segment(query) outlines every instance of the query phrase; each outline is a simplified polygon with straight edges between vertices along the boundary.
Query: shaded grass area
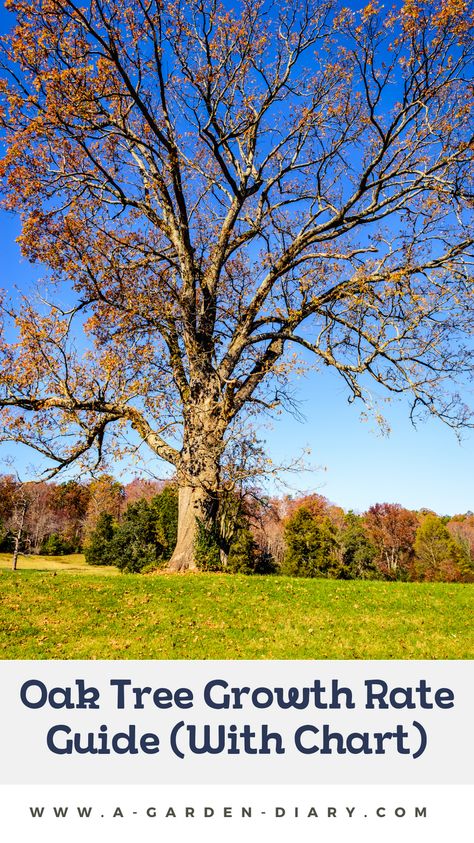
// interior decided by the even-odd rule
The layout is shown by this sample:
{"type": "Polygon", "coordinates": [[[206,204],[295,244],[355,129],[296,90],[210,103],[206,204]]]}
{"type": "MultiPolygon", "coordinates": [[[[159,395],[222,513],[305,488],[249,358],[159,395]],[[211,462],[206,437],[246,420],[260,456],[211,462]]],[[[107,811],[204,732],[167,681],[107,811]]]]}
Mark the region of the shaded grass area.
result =
{"type": "Polygon", "coordinates": [[[0,658],[139,659],[401,659],[465,659],[474,656],[470,610],[474,585],[365,582],[206,574],[140,576],[134,575],[108,576],[100,569],[85,572],[20,570],[16,573],[0,570],[0,658]]]}

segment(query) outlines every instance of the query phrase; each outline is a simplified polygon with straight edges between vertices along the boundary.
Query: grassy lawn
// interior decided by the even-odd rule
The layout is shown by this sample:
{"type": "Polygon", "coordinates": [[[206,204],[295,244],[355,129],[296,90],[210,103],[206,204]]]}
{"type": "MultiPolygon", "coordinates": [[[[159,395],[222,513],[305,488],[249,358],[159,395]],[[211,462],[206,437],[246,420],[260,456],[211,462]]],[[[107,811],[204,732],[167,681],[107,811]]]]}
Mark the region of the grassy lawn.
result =
{"type": "MultiPolygon", "coordinates": [[[[107,575],[118,575],[120,571],[114,566],[108,566],[94,567],[86,564],[85,559],[83,554],[74,554],[59,556],[43,556],[32,554],[25,555],[20,554],[18,558],[17,567],[19,571],[29,570],[44,571],[82,571],[90,574],[107,575]]],[[[0,553],[0,570],[11,570],[12,562],[12,554],[0,553]]]]}
{"type": "Polygon", "coordinates": [[[139,576],[110,574],[116,569],[88,568],[81,557],[61,557],[39,560],[20,558],[20,571],[8,572],[9,557],[0,559],[0,659],[50,658],[219,659],[390,659],[394,658],[449,659],[473,658],[471,613],[474,585],[420,584],[294,579],[282,577],[253,577],[207,574],[139,576]]]}

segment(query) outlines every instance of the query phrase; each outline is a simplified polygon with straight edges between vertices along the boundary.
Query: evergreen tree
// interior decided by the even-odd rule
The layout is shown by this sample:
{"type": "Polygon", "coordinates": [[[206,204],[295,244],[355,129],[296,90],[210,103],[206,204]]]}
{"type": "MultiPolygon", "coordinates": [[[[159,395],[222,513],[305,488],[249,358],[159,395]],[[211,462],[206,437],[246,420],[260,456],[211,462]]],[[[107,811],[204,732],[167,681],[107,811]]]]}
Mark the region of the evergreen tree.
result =
{"type": "Polygon", "coordinates": [[[259,572],[259,565],[262,555],[252,534],[248,526],[243,526],[236,534],[231,544],[228,557],[227,569],[230,573],[253,574],[259,572]]]}
{"type": "Polygon", "coordinates": [[[331,576],[337,564],[335,555],[336,547],[335,528],[326,517],[319,523],[306,507],[301,507],[289,518],[285,526],[284,533],[286,548],[282,568],[282,573],[292,576],[314,577],[321,576],[331,576]]]}
{"type": "Polygon", "coordinates": [[[121,570],[128,572],[140,572],[144,567],[156,564],[158,557],[156,545],[156,530],[152,511],[148,503],[142,499],[131,504],[127,507],[122,520],[115,530],[112,546],[113,563],[121,570]]]}
{"type": "Polygon", "coordinates": [[[375,560],[377,553],[376,549],[370,541],[364,529],[363,518],[350,511],[346,516],[344,526],[340,536],[340,544],[342,563],[339,578],[348,579],[372,579],[378,576],[375,560]]]}
{"type": "Polygon", "coordinates": [[[113,561],[119,569],[128,572],[138,572],[159,567],[168,561],[176,542],[178,505],[175,489],[165,488],[162,493],[154,497],[148,502],[144,499],[138,500],[127,507],[122,520],[116,529],[112,544],[113,561]]]}
{"type": "Polygon", "coordinates": [[[114,536],[114,523],[112,515],[104,511],[98,519],[94,530],[90,533],[84,549],[85,558],[87,563],[93,565],[107,565],[114,564],[113,559],[113,555],[112,544],[114,536]]]}
{"type": "Polygon", "coordinates": [[[41,553],[45,555],[51,555],[55,556],[69,554],[75,552],[77,548],[73,545],[64,537],[57,533],[52,533],[43,543],[41,547],[41,553]]]}

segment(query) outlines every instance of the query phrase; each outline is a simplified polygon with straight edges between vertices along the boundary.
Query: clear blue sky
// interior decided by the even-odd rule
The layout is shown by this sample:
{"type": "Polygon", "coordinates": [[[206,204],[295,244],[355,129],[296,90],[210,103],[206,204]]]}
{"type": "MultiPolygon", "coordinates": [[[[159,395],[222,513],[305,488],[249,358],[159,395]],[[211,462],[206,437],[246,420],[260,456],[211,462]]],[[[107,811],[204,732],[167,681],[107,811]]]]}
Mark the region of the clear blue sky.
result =
{"type": "Polygon", "coordinates": [[[313,375],[301,383],[302,406],[307,420],[302,424],[290,418],[280,421],[267,438],[270,453],[275,461],[282,461],[307,443],[311,448],[311,464],[321,467],[316,473],[289,477],[290,484],[306,490],[315,490],[347,509],[364,510],[376,502],[397,502],[414,509],[426,507],[443,514],[452,514],[474,509],[473,472],[474,464],[474,438],[471,433],[459,444],[454,433],[440,422],[432,420],[414,429],[408,418],[408,406],[404,404],[393,405],[385,415],[391,425],[390,436],[381,436],[375,421],[361,422],[359,408],[348,405],[346,395],[336,376],[325,372],[324,376],[313,375]]]}
{"type": "MultiPolygon", "coordinates": [[[[440,513],[452,514],[474,508],[474,435],[470,432],[459,445],[454,433],[440,422],[432,420],[414,429],[408,420],[408,405],[401,403],[383,409],[392,429],[390,436],[381,436],[373,419],[366,422],[359,421],[360,408],[347,404],[347,395],[339,378],[327,370],[322,373],[312,373],[299,379],[296,384],[301,410],[307,420],[299,422],[290,416],[281,416],[270,429],[263,425],[258,433],[267,441],[269,454],[276,463],[287,463],[308,445],[312,450],[307,462],[319,468],[314,472],[287,476],[291,490],[318,491],[347,509],[364,510],[374,502],[398,502],[410,508],[428,507],[440,513]]],[[[42,267],[22,261],[15,239],[20,231],[19,220],[2,212],[0,216],[0,244],[1,254],[0,287],[10,289],[16,285],[24,289],[42,275],[42,267]]],[[[21,470],[38,460],[34,453],[9,445],[0,447],[0,458],[11,455],[21,470]]],[[[157,475],[166,473],[165,466],[155,462],[154,469],[157,475]]]]}
{"type": "MultiPolygon", "coordinates": [[[[474,467],[474,433],[468,433],[459,445],[454,433],[440,422],[433,420],[414,429],[408,420],[408,405],[400,403],[384,410],[392,430],[389,437],[381,436],[374,420],[359,422],[360,408],[349,405],[341,380],[326,370],[323,374],[312,373],[297,382],[297,392],[306,421],[302,423],[288,416],[281,416],[271,429],[261,428],[260,435],[267,440],[269,454],[276,463],[287,463],[308,445],[312,452],[309,461],[319,468],[316,472],[287,477],[292,489],[318,491],[343,507],[362,511],[375,502],[398,502],[410,508],[428,507],[440,513],[452,514],[474,509],[473,471],[474,467]]],[[[10,289],[17,285],[24,290],[43,274],[40,265],[31,266],[21,259],[15,240],[20,230],[18,220],[3,213],[0,217],[0,246],[1,252],[0,287],[10,289]]],[[[20,469],[35,462],[36,456],[14,446],[1,446],[0,459],[10,454],[20,469]]],[[[0,8],[0,30],[6,29],[11,18],[0,8]]],[[[165,466],[155,463],[154,469],[157,476],[166,472],[165,466]]],[[[469,404],[474,396],[466,396],[469,404]]]]}

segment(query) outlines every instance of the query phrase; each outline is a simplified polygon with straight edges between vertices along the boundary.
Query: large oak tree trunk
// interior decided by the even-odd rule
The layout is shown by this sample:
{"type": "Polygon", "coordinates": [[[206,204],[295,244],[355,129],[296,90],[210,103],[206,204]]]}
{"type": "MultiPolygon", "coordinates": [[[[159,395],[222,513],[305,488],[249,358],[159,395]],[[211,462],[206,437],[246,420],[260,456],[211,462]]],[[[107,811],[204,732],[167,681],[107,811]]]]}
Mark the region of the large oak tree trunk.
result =
{"type": "Polygon", "coordinates": [[[184,485],[179,487],[178,506],[178,527],[177,544],[168,565],[168,570],[175,571],[197,570],[195,559],[195,545],[200,523],[209,528],[213,525],[217,512],[217,496],[201,486],[184,485]]]}
{"type": "Polygon", "coordinates": [[[196,570],[195,545],[200,524],[211,531],[215,526],[218,515],[220,460],[224,447],[223,430],[215,413],[216,402],[210,393],[205,391],[205,402],[194,407],[189,413],[186,420],[184,441],[180,462],[177,468],[177,477],[179,490],[178,505],[178,533],[176,547],[168,564],[168,570],[177,571],[196,570]]]}

